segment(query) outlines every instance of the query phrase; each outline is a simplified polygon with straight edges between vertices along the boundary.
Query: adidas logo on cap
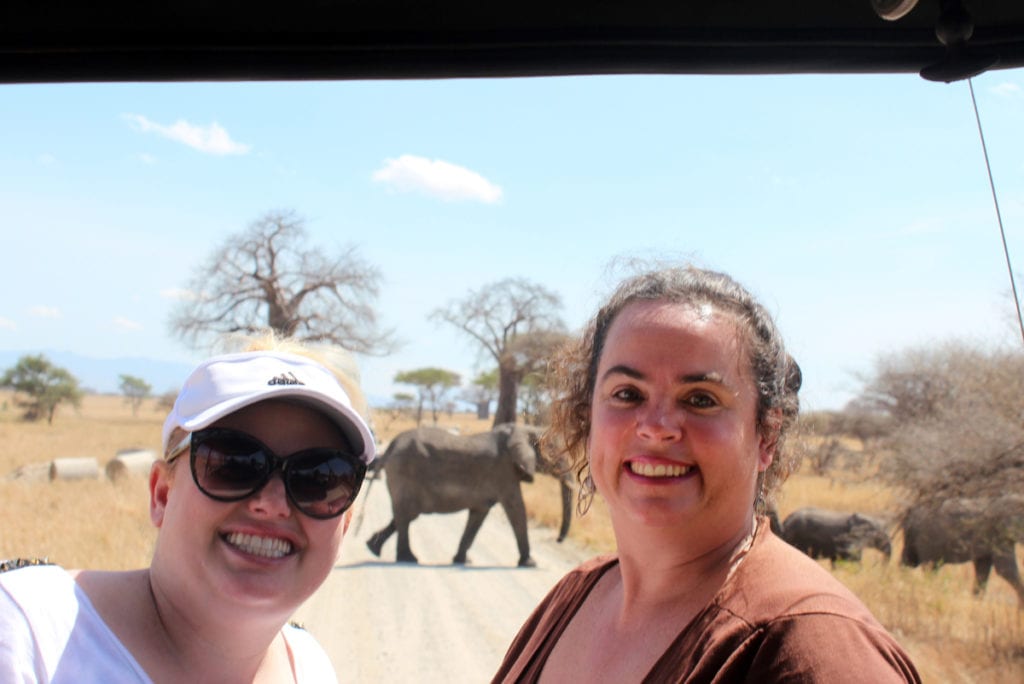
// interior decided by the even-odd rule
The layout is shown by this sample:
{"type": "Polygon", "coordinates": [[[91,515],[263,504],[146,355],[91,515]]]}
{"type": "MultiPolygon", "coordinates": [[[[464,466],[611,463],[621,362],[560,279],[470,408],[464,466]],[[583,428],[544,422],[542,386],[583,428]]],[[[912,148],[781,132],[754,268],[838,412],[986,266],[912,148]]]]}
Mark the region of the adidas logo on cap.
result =
{"type": "Polygon", "coordinates": [[[271,378],[267,384],[271,386],[278,385],[306,385],[301,381],[291,372],[286,372],[271,378]]]}

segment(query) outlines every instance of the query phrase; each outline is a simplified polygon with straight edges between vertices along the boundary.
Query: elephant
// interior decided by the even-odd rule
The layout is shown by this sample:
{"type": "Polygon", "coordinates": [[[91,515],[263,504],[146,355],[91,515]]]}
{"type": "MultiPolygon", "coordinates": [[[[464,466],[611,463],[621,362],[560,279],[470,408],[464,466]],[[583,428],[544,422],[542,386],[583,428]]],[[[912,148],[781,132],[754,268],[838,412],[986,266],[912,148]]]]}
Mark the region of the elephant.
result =
{"type": "MultiPolygon", "coordinates": [[[[537,456],[537,471],[554,477],[560,481],[560,491],[562,520],[557,541],[562,542],[568,534],[572,518],[574,486],[574,477],[565,460],[559,455],[553,455],[549,454],[550,449],[542,448],[541,440],[547,430],[545,427],[516,425],[515,429],[524,431],[528,435],[537,456]]],[[[513,424],[505,423],[497,425],[494,429],[500,431],[513,429],[513,424]]]]}
{"type": "MultiPolygon", "coordinates": [[[[397,531],[397,561],[417,563],[409,542],[409,524],[422,513],[448,513],[469,509],[469,517],[453,561],[454,565],[468,563],[467,552],[491,507],[496,503],[501,504],[512,526],[518,547],[520,568],[537,565],[531,556],[527,532],[526,511],[521,492],[521,482],[532,482],[536,471],[550,472],[551,464],[539,454],[539,429],[507,424],[496,426],[492,431],[471,435],[456,435],[440,428],[422,427],[400,433],[390,443],[382,459],[382,466],[391,499],[393,517],[389,524],[372,535],[365,544],[378,557],[386,540],[397,531]]],[[[570,523],[572,492],[567,480],[562,478],[563,519],[559,542],[567,534],[570,523]]]]}
{"type": "Polygon", "coordinates": [[[781,524],[777,507],[774,504],[768,507],[765,514],[769,522],[769,525],[772,533],[779,537],[782,537],[782,524],[781,524]]]}
{"type": "Polygon", "coordinates": [[[860,561],[863,548],[868,547],[877,549],[885,555],[887,562],[891,555],[891,541],[884,525],[879,520],[860,513],[836,511],[812,507],[805,507],[795,511],[785,518],[782,524],[782,539],[813,558],[829,558],[833,564],[838,560],[860,561]]]}
{"type": "Polygon", "coordinates": [[[1017,495],[1006,495],[999,497],[980,499],[955,498],[911,508],[904,517],[902,522],[904,545],[901,557],[901,565],[912,567],[927,565],[934,568],[939,564],[972,562],[975,570],[974,595],[983,595],[992,568],[1012,586],[1018,596],[1019,606],[1024,610],[1024,588],[1015,553],[1015,541],[1024,540],[1024,497],[1017,495]]]}

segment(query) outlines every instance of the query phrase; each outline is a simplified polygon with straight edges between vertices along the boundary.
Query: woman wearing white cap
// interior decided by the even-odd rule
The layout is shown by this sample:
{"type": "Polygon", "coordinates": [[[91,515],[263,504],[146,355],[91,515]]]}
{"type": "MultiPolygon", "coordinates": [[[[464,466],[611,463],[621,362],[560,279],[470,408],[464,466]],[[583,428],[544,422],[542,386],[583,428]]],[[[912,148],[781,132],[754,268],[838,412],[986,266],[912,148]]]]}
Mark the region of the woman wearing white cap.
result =
{"type": "Polygon", "coordinates": [[[191,373],[163,427],[164,459],[155,463],[149,478],[151,520],[159,529],[150,568],[128,572],[66,571],[56,566],[32,566],[0,574],[0,682],[336,682],[336,676],[325,653],[307,633],[286,624],[294,611],[321,585],[335,563],[349,518],[347,514],[375,452],[372,434],[359,412],[363,400],[356,384],[314,360],[314,354],[293,343],[267,341],[254,346],[267,348],[209,358],[191,373]]]}

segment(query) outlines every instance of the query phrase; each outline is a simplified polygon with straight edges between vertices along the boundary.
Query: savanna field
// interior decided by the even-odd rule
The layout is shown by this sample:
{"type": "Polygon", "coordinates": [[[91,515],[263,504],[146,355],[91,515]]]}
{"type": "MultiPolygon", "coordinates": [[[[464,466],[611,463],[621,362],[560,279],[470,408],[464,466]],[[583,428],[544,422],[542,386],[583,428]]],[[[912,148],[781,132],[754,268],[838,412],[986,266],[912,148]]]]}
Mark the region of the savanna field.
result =
{"type": "MultiPolygon", "coordinates": [[[[147,565],[155,534],[148,517],[148,499],[145,477],[130,476],[111,481],[103,477],[104,467],[120,450],[137,448],[158,450],[164,410],[148,399],[134,416],[122,396],[86,396],[79,410],[61,406],[52,424],[23,422],[8,393],[0,395],[0,558],[45,557],[66,567],[128,569],[147,565]],[[95,457],[99,463],[99,480],[61,481],[14,479],[9,476],[21,467],[48,463],[58,457],[95,457]]],[[[832,569],[826,560],[819,561],[862,599],[876,616],[906,646],[926,682],[1024,682],[1024,611],[1018,610],[1016,595],[1003,579],[993,574],[983,598],[972,596],[973,567],[969,564],[943,566],[935,572],[899,566],[901,539],[894,533],[892,559],[887,563],[880,553],[866,549],[862,563],[842,563],[832,569]]],[[[827,477],[812,475],[807,468],[787,481],[779,501],[780,516],[806,505],[891,516],[900,494],[882,486],[866,472],[838,471],[827,477]]],[[[598,552],[613,550],[612,533],[600,498],[585,517],[574,521],[570,536],[598,552]]],[[[557,481],[542,475],[524,489],[531,517],[541,524],[557,526],[559,515],[557,481]]],[[[382,442],[415,424],[408,417],[381,411],[374,415],[374,427],[382,442]]],[[[466,414],[440,415],[439,426],[457,428],[465,433],[488,430],[491,423],[466,414]]],[[[1018,544],[1018,561],[1024,566],[1024,553],[1018,544]]]]}

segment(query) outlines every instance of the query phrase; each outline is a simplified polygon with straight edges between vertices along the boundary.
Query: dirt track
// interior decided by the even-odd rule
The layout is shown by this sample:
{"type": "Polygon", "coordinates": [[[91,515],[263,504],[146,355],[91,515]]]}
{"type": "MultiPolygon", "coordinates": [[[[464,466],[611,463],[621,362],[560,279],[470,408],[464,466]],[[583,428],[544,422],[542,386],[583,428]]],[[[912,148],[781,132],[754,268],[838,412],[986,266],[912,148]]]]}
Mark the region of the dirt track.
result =
{"type": "Polygon", "coordinates": [[[469,553],[471,564],[461,568],[450,564],[466,519],[466,513],[422,516],[411,525],[411,545],[420,565],[394,564],[395,536],[385,544],[381,559],[374,557],[364,544],[367,538],[390,520],[390,502],[383,479],[372,483],[356,504],[353,521],[343,545],[341,560],[321,589],[296,613],[296,619],[312,632],[331,656],[341,682],[488,683],[513,636],[532,609],[562,575],[590,554],[570,543],[556,544],[556,531],[530,526],[531,553],[539,567],[525,570],[515,566],[518,556],[512,531],[499,505],[492,509],[469,553]]]}

